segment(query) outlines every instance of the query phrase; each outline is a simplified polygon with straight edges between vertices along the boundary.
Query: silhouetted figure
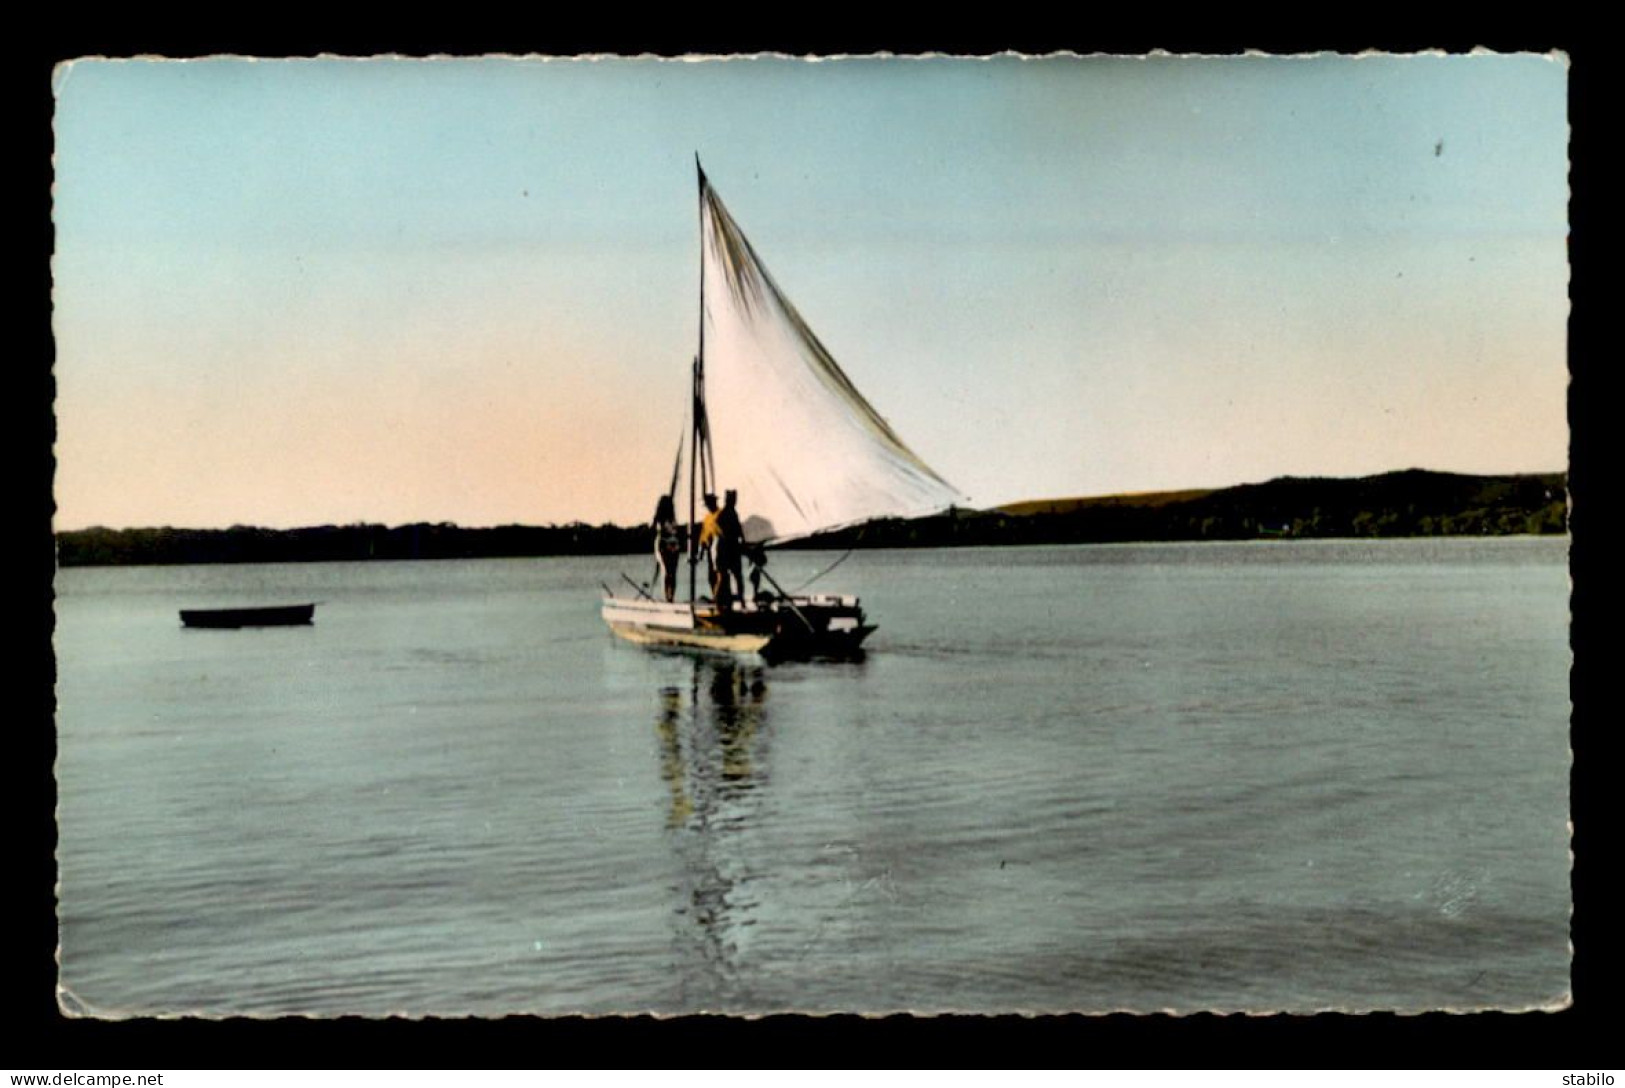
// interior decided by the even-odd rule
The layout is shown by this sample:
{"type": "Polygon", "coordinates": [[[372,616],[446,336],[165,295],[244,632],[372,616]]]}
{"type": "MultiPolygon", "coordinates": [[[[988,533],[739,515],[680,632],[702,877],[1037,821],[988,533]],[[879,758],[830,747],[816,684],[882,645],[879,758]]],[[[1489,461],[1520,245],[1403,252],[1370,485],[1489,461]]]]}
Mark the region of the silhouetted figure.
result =
{"type": "Polygon", "coordinates": [[[724,505],[717,515],[718,534],[716,547],[717,583],[716,598],[720,607],[728,608],[736,598],[742,599],[744,591],[742,564],[744,544],[743,530],[736,506],[737,492],[729,489],[725,494],[724,505]]]}
{"type": "Polygon", "coordinates": [[[767,556],[764,544],[745,544],[744,554],[751,564],[751,568],[749,576],[751,587],[751,596],[752,600],[760,599],[761,593],[760,586],[767,563],[767,556]]]}
{"type": "Polygon", "coordinates": [[[652,524],[654,535],[654,552],[656,560],[656,574],[663,576],[663,587],[666,602],[671,602],[675,599],[678,561],[682,548],[682,532],[677,522],[673,500],[668,493],[659,497],[652,524]]]}

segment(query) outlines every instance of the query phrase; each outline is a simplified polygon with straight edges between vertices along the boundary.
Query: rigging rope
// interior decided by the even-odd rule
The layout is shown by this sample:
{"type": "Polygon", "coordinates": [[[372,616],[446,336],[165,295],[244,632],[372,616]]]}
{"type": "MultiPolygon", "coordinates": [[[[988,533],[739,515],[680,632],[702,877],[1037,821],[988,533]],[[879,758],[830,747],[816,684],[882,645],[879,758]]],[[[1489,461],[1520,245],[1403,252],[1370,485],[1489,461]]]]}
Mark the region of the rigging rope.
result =
{"type": "Polygon", "coordinates": [[[852,553],[853,549],[849,549],[833,563],[796,588],[792,593],[799,593],[832,571],[848,558],[852,553]]]}

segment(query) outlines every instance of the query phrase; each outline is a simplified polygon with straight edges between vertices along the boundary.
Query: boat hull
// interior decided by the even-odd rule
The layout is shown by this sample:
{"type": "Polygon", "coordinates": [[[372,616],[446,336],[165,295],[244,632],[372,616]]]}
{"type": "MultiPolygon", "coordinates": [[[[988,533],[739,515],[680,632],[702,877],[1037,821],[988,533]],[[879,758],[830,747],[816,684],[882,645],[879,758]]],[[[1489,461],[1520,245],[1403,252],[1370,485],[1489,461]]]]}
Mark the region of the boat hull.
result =
{"type": "Polygon", "coordinates": [[[183,626],[194,628],[232,629],[247,627],[312,625],[315,603],[301,605],[219,609],[180,610],[180,616],[183,626]]]}
{"type": "Polygon", "coordinates": [[[644,646],[736,654],[754,654],[771,659],[827,658],[853,657],[861,653],[861,644],[876,627],[864,622],[864,613],[855,598],[822,595],[817,597],[775,598],[723,612],[707,601],[692,605],[609,596],[602,601],[602,615],[609,629],[619,637],[644,646]]]}

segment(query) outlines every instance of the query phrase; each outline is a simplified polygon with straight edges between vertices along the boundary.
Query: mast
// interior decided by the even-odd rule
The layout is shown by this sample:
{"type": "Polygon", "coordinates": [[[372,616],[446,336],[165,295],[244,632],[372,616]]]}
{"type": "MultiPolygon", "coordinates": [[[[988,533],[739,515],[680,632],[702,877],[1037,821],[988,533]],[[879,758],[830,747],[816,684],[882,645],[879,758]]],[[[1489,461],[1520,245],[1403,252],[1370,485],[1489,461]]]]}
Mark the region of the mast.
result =
{"type": "Polygon", "coordinates": [[[692,612],[697,596],[696,591],[698,555],[697,548],[698,536],[696,492],[697,476],[701,461],[705,454],[702,447],[701,424],[703,417],[703,392],[705,252],[704,219],[704,207],[706,180],[696,152],[695,160],[698,178],[700,234],[698,351],[694,359],[691,377],[691,413],[689,515],[689,598],[692,612]]]}

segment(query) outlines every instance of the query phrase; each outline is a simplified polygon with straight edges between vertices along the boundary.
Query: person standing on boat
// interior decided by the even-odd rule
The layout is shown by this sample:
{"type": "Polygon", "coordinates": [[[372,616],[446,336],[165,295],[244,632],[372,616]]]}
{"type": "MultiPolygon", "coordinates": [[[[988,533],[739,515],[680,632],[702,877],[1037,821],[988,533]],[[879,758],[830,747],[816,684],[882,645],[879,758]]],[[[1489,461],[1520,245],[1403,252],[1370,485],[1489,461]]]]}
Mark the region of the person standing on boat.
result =
{"type": "Polygon", "coordinates": [[[737,493],[734,489],[725,492],[724,506],[717,514],[718,535],[716,548],[718,592],[716,596],[720,606],[726,609],[736,597],[744,600],[744,579],[742,569],[744,542],[742,526],[736,506],[737,493]]]}
{"type": "Polygon", "coordinates": [[[656,573],[662,575],[665,600],[672,603],[676,594],[678,560],[682,547],[682,534],[676,519],[674,503],[671,494],[660,495],[652,524],[654,532],[654,549],[657,566],[656,573]]]}
{"type": "Polygon", "coordinates": [[[701,523],[694,545],[694,559],[696,563],[701,554],[705,556],[708,566],[708,583],[711,588],[713,599],[720,600],[718,593],[718,566],[716,549],[720,534],[718,502],[715,493],[705,493],[703,500],[708,511],[701,523]]]}
{"type": "Polygon", "coordinates": [[[745,544],[743,551],[746,558],[751,562],[750,580],[752,601],[760,598],[761,593],[760,585],[768,559],[763,543],[745,544]]]}

